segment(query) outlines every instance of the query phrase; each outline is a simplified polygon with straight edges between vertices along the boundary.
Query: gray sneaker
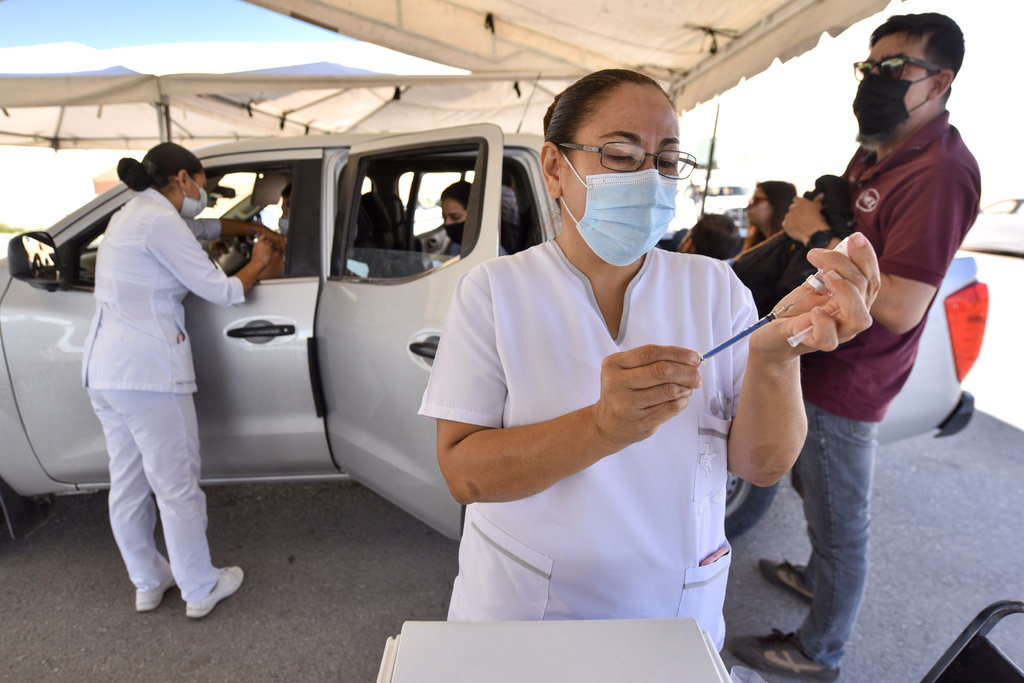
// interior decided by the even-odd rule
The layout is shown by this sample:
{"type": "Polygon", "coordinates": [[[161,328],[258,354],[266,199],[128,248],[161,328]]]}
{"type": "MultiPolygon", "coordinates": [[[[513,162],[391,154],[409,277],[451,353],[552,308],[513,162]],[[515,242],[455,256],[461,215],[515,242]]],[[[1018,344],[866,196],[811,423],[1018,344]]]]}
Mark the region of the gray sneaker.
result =
{"type": "Polygon", "coordinates": [[[835,681],[839,676],[839,668],[829,669],[809,658],[801,651],[799,642],[794,633],[784,634],[774,628],[771,634],[763,637],[755,636],[744,636],[733,639],[730,645],[730,649],[736,657],[745,663],[763,672],[778,674],[793,678],[822,681],[835,681]]]}
{"type": "Polygon", "coordinates": [[[241,567],[220,568],[218,580],[211,592],[204,598],[198,601],[187,601],[186,613],[189,618],[201,618],[209,614],[220,601],[234,594],[239,588],[244,578],[244,574],[241,567]]]}
{"type": "Polygon", "coordinates": [[[810,604],[813,599],[813,592],[804,581],[803,574],[805,567],[793,565],[787,561],[776,562],[762,557],[757,565],[763,577],[771,583],[788,590],[810,604]]]}

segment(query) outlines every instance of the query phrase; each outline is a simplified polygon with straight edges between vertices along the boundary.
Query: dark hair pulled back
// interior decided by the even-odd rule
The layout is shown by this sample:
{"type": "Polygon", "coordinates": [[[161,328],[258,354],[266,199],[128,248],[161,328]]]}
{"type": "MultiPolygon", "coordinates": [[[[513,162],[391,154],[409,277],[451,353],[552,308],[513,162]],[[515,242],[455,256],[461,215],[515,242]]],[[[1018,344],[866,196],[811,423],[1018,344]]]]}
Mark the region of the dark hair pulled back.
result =
{"type": "Polygon", "coordinates": [[[671,99],[658,82],[646,75],[634,71],[622,69],[608,69],[591,73],[572,84],[555,97],[544,116],[543,123],[545,141],[556,143],[575,142],[576,133],[595,112],[599,105],[615,90],[624,85],[632,84],[653,87],[663,94],[670,106],[674,106],[671,99]]]}
{"type": "Polygon", "coordinates": [[[457,201],[462,205],[464,209],[468,207],[470,194],[472,186],[471,183],[464,181],[458,181],[445,188],[440,197],[441,200],[450,199],[457,201]]]}
{"type": "Polygon", "coordinates": [[[141,191],[151,187],[161,189],[167,185],[169,177],[173,176],[183,169],[191,176],[204,171],[202,164],[192,152],[174,143],[166,142],[158,145],[149,150],[141,162],[131,157],[122,158],[118,163],[117,170],[118,177],[132,190],[141,191]]]}

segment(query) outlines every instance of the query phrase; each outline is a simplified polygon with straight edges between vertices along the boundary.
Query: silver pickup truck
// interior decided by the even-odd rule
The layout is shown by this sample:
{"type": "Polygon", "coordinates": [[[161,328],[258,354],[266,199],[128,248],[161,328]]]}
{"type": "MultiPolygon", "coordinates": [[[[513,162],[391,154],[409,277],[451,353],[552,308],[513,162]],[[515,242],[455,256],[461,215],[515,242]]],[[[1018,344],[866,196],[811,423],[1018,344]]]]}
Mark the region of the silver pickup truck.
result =
{"type": "MultiPolygon", "coordinates": [[[[260,218],[273,228],[283,187],[292,186],[285,273],[281,278],[258,283],[239,307],[221,308],[191,295],[185,302],[199,389],[195,396],[202,447],[203,484],[355,479],[451,538],[461,534],[462,509],[451,497],[436,461],[434,423],[416,416],[455,282],[471,267],[502,252],[514,253],[552,237],[556,209],[545,193],[540,171],[538,137],[506,136],[495,125],[478,125],[397,136],[321,136],[238,142],[199,150],[214,203],[202,217],[260,218]],[[473,181],[461,251],[455,257],[436,214],[441,190],[459,178],[473,181]]],[[[104,436],[80,381],[83,344],[95,307],[92,295],[96,251],[111,216],[134,194],[119,184],[46,231],[12,239],[7,262],[0,262],[0,335],[4,362],[0,367],[0,501],[12,536],[21,537],[45,521],[56,496],[101,490],[109,486],[104,436]]],[[[970,418],[970,399],[960,393],[943,305],[935,305],[917,368],[883,432],[890,439],[935,429],[955,430],[970,418]]],[[[251,245],[241,238],[207,243],[209,255],[229,273],[244,263],[251,245]]],[[[748,517],[762,490],[737,481],[729,504],[733,516],[748,517]]],[[[941,296],[970,285],[975,275],[968,258],[954,268],[941,296]]]]}

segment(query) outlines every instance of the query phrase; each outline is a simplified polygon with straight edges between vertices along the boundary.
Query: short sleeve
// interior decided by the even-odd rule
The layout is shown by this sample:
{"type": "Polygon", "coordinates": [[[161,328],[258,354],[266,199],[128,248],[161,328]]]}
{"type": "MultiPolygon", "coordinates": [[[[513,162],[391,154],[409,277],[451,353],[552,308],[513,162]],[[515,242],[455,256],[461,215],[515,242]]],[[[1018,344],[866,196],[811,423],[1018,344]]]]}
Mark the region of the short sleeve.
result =
{"type": "MultiPolygon", "coordinates": [[[[733,328],[734,335],[754,324],[758,319],[758,314],[751,291],[728,269],[733,282],[731,296],[733,328]]],[[[738,397],[741,389],[749,354],[749,339],[731,346],[732,356],[732,380],[733,396],[738,397]]]]}
{"type": "Polygon", "coordinates": [[[508,388],[498,349],[491,282],[478,267],[459,279],[449,308],[428,384],[418,414],[433,419],[442,419],[493,428],[502,427],[504,410],[508,388]]]}
{"type": "Polygon", "coordinates": [[[938,287],[945,276],[945,271],[977,214],[977,192],[962,174],[948,172],[936,174],[929,178],[915,178],[916,182],[908,182],[896,196],[887,223],[893,227],[886,236],[884,252],[878,263],[882,272],[922,282],[938,287]]]}

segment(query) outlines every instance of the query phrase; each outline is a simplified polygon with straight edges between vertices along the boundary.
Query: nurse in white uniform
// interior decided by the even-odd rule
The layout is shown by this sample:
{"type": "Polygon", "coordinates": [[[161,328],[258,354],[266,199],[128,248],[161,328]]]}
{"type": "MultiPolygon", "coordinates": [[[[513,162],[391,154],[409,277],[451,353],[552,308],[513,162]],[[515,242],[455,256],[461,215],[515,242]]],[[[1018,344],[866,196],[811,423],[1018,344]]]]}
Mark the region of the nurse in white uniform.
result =
{"type": "Polygon", "coordinates": [[[200,464],[198,431],[192,395],[196,388],[191,349],[181,300],[190,292],[223,306],[237,305],[284,244],[283,237],[264,228],[235,221],[192,220],[206,206],[205,174],[200,162],[191,152],[170,142],[150,149],[142,162],[127,157],[118,164],[118,177],[138,194],[111,218],[97,255],[95,295],[97,308],[86,343],[82,378],[104,430],[110,459],[109,509],[114,536],[136,589],[136,610],[155,610],[167,589],[178,584],[189,617],[204,617],[221,600],[235,592],[244,578],[239,567],[217,569],[212,565],[205,532],[207,523],[205,497],[199,486],[200,464]],[[232,278],[215,268],[196,238],[215,239],[219,236],[245,235],[258,233],[251,261],[232,278]],[[153,538],[158,507],[169,557],[158,552],[153,538]]]}
{"type": "MultiPolygon", "coordinates": [[[[807,429],[799,384],[799,354],[830,349],[870,325],[868,307],[877,290],[877,261],[864,239],[845,256],[820,250],[811,253],[812,263],[825,269],[833,297],[812,293],[788,314],[701,365],[699,356],[752,323],[757,316],[750,293],[721,261],[653,249],[674,215],[677,179],[688,176],[693,163],[679,153],[678,119],[670,99],[656,82],[635,72],[612,70],[587,75],[558,96],[546,114],[541,162],[547,190],[561,205],[562,231],[555,240],[506,258],[488,260],[465,275],[456,287],[420,413],[437,421],[439,464],[455,500],[468,505],[449,617],[453,621],[694,617],[722,648],[724,637],[722,607],[731,557],[723,529],[727,470],[760,486],[773,484],[792,466],[807,429]],[[810,325],[812,337],[795,350],[785,340],[810,325]]],[[[812,290],[806,286],[787,297],[787,303],[812,290]]]]}

